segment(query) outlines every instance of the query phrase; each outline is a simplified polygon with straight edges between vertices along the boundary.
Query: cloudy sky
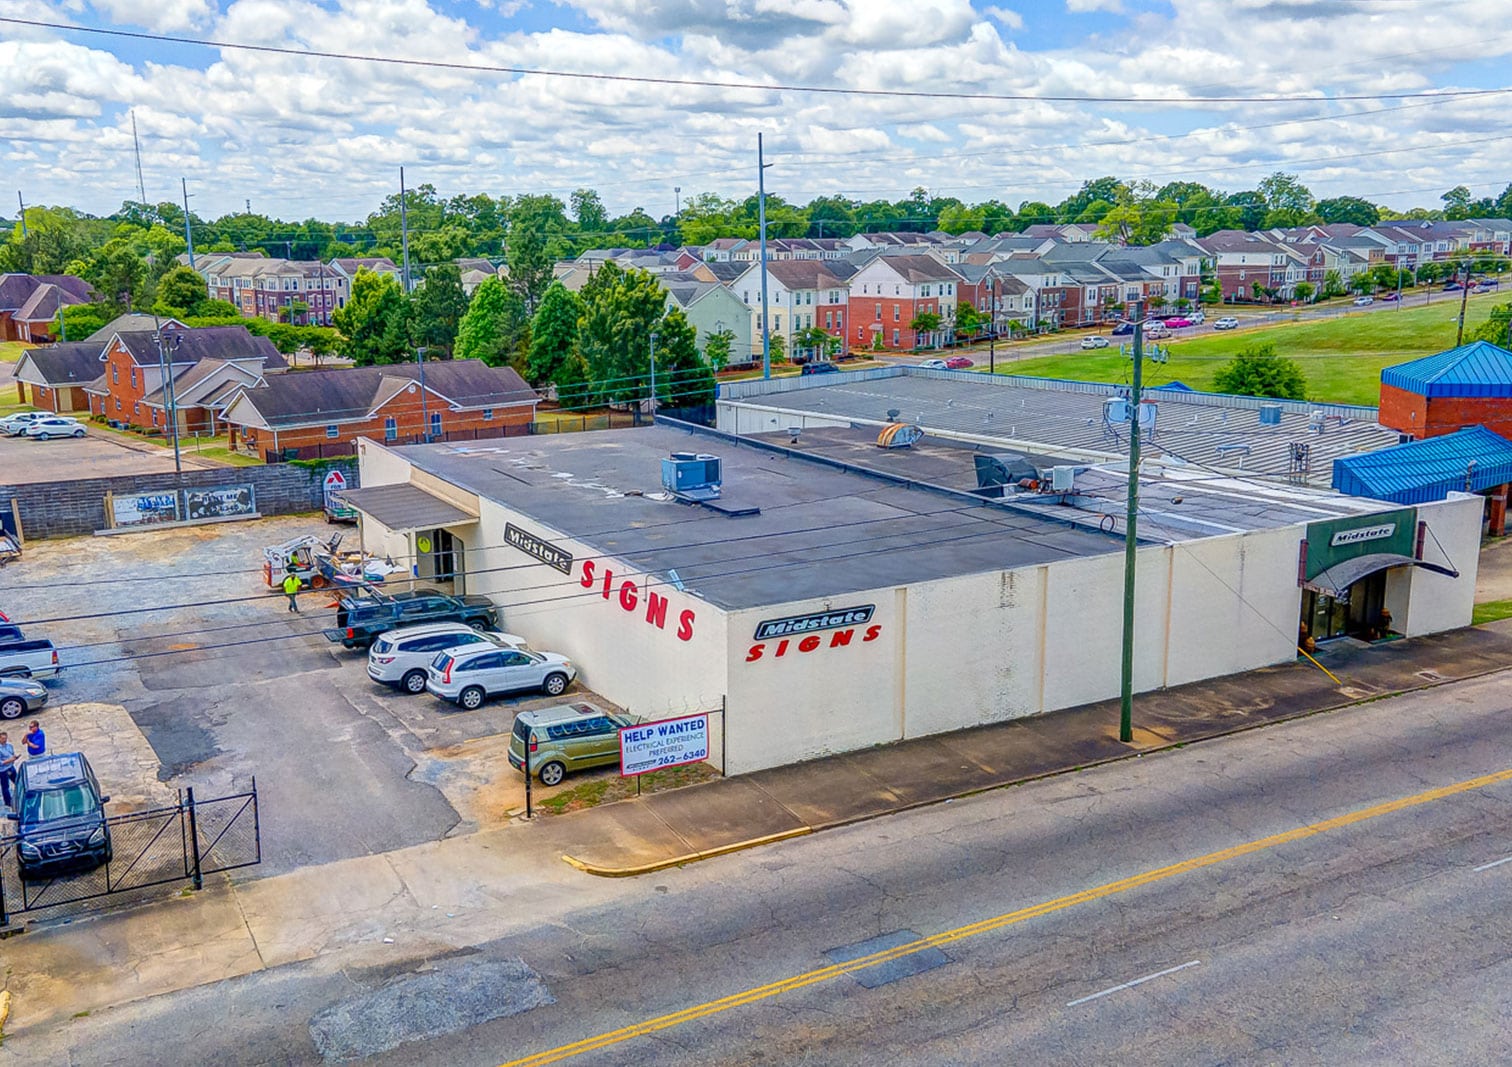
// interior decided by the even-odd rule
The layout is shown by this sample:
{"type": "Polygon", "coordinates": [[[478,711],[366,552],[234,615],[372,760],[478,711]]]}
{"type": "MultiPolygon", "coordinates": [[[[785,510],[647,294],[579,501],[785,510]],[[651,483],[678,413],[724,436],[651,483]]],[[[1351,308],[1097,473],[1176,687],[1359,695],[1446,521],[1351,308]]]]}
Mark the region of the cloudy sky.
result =
{"type": "Polygon", "coordinates": [[[754,190],[756,134],[765,134],[769,190],[799,202],[820,194],[897,199],[916,186],[970,200],[1061,200],[1089,176],[1196,180],[1233,192],[1280,168],[1299,174],[1318,196],[1354,194],[1395,206],[1439,206],[1439,194],[1458,183],[1493,197],[1512,180],[1512,93],[1346,100],[1339,97],[1508,88],[1512,34],[1504,0],[69,0],[0,0],[0,17],[222,42],[500,68],[791,87],[753,89],[453,70],[201,46],[0,22],[0,192],[104,214],[137,195],[128,109],[135,108],[148,200],[176,198],[186,176],[199,214],[213,216],[243,207],[286,218],[363,218],[395,185],[402,164],[411,183],[432,182],[440,192],[569,192],[591,185],[616,214],[640,205],[656,217],[672,211],[676,189],[741,197],[754,190]],[[982,94],[975,100],[875,93],[982,94]],[[1213,97],[1275,97],[1279,102],[1212,102],[1213,97]],[[874,95],[806,92],[810,87],[873,91],[874,95]]]}

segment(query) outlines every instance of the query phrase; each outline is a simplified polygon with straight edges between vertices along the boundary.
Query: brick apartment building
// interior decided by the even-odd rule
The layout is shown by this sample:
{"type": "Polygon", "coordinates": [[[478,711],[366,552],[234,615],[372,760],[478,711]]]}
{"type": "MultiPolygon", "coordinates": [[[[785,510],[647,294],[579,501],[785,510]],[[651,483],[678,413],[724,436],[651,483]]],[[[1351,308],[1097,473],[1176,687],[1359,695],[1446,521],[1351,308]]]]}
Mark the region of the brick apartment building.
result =
{"type": "Polygon", "coordinates": [[[881,255],[861,268],[850,280],[849,316],[850,342],[857,347],[868,348],[878,346],[890,349],[924,347],[947,341],[953,334],[959,275],[933,256],[921,254],[881,255]],[[940,315],[940,329],[918,336],[909,324],[922,312],[940,315]]]}
{"type": "Polygon", "coordinates": [[[428,433],[431,440],[500,436],[533,422],[539,397],[513,369],[491,367],[478,360],[428,362],[423,366],[424,386],[420,386],[421,366],[412,364],[326,370],[266,376],[259,384],[241,389],[225,410],[224,421],[231,426],[231,446],[274,459],[304,455],[351,454],[357,438],[363,436],[391,443],[421,440],[428,433]]]}
{"type": "Polygon", "coordinates": [[[1382,425],[1419,439],[1453,433],[1478,424],[1504,437],[1512,438],[1512,352],[1486,341],[1478,341],[1382,370],[1378,421],[1382,425]]]}

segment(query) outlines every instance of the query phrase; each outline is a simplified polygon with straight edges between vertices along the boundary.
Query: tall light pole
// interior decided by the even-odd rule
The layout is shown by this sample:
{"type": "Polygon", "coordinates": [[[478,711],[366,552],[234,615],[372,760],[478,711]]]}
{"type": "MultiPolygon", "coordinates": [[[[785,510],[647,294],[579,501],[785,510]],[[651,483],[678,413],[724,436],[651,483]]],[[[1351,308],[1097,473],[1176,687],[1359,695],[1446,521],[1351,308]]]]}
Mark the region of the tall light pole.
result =
{"type": "Polygon", "coordinates": [[[764,163],[763,136],[758,132],[758,202],[761,282],[761,319],[763,379],[770,379],[771,374],[767,269],[768,263],[764,179],[764,171],[768,165],[764,163]]]}
{"type": "Polygon", "coordinates": [[[657,400],[656,389],[656,370],[655,347],[657,339],[657,332],[653,330],[649,334],[649,374],[650,396],[650,412],[653,423],[655,417],[657,400]]]}
{"type": "Polygon", "coordinates": [[[401,165],[400,172],[400,208],[402,252],[402,280],[404,293],[408,295],[411,290],[411,281],[408,245],[407,219],[404,169],[401,165]]]}
{"type": "Polygon", "coordinates": [[[680,215],[680,194],[681,190],[680,186],[674,186],[675,207],[674,216],[674,220],[680,215]]]}
{"type": "Polygon", "coordinates": [[[176,351],[183,338],[175,332],[171,346],[165,343],[161,323],[154,313],[154,337],[158,350],[160,365],[161,385],[164,397],[164,404],[173,444],[175,471],[178,476],[182,474],[179,434],[170,360],[167,353],[169,346],[176,351]]]}
{"type": "Polygon", "coordinates": [[[996,290],[996,275],[992,274],[989,279],[990,291],[990,313],[991,317],[989,339],[989,373],[995,373],[995,342],[998,325],[998,314],[996,290]]]}
{"type": "Polygon", "coordinates": [[[189,211],[189,199],[187,191],[187,182],[186,178],[181,177],[181,183],[184,211],[184,221],[187,253],[190,269],[196,269],[195,257],[189,211]]]}
{"type": "Polygon", "coordinates": [[[1133,370],[1130,403],[1130,438],[1128,486],[1126,509],[1124,590],[1120,703],[1120,742],[1132,742],[1132,689],[1133,679],[1137,518],[1139,502],[1138,482],[1140,459],[1140,406],[1142,397],[1143,300],[1131,300],[1129,304],[1130,317],[1133,321],[1133,370]]]}

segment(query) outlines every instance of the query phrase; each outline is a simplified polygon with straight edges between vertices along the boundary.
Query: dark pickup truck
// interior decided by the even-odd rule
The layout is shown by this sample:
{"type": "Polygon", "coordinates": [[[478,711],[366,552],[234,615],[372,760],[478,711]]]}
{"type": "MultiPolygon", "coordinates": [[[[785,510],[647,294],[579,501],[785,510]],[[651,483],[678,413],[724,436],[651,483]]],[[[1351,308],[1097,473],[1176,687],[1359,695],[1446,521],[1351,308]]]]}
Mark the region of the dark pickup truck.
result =
{"type": "Polygon", "coordinates": [[[498,614],[493,602],[486,597],[474,595],[455,597],[434,589],[422,588],[399,593],[343,598],[338,602],[336,628],[323,630],[328,639],[351,649],[366,648],[381,634],[395,628],[423,623],[456,622],[482,629],[495,629],[498,625],[498,614]]]}

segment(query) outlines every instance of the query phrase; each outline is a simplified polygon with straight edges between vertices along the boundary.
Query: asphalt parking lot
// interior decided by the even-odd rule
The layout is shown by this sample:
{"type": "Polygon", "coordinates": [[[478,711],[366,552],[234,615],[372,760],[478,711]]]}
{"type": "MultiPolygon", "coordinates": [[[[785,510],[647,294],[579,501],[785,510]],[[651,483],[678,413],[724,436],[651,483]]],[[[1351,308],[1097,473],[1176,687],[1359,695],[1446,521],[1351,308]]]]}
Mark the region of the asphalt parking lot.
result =
{"type": "MultiPolygon", "coordinates": [[[[313,515],[103,537],[31,542],[23,560],[0,574],[0,607],[33,635],[50,637],[60,649],[64,674],[48,682],[52,703],[39,714],[57,752],[65,742],[86,751],[108,791],[132,809],[160,803],[188,785],[202,798],[243,790],[256,778],[260,799],[264,863],[244,873],[254,877],[358,855],[388,851],[498,824],[523,804],[523,781],[504,758],[515,712],[574,699],[609,705],[576,685],[560,698],[534,694],[493,701],[469,713],[424,694],[412,697],[373,683],[366,675],[365,656],[327,641],[320,631],[334,622],[330,593],[307,593],[297,617],[261,583],[262,548],[308,532],[326,538],[331,529],[313,515]]],[[[583,781],[571,776],[559,790],[583,781]]]]}
{"type": "MultiPolygon", "coordinates": [[[[49,481],[57,477],[60,471],[67,471],[70,478],[101,477],[119,475],[170,472],[174,469],[172,453],[146,444],[134,448],[105,431],[91,428],[87,436],[80,438],[59,438],[46,441],[0,435],[0,470],[4,470],[3,480],[12,483],[31,483],[49,481]]],[[[188,458],[188,466],[204,466],[188,458]]]]}

